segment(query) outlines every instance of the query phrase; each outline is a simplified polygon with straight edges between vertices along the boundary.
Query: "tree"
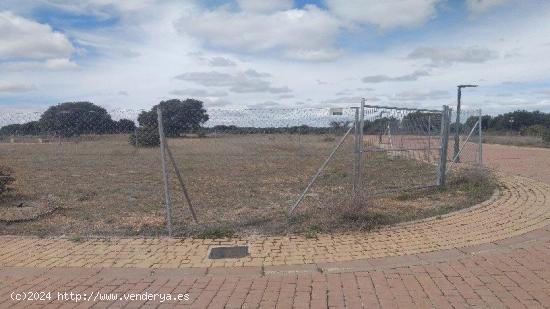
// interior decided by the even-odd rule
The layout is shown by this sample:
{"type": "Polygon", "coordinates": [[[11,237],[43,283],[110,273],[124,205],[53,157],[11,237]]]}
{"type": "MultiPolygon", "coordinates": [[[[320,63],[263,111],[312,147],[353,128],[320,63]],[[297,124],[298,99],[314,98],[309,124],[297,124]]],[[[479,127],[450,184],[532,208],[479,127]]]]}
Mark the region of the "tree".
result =
{"type": "Polygon", "coordinates": [[[129,142],[131,146],[144,147],[156,147],[160,145],[160,138],[158,128],[149,126],[144,127],[139,127],[136,131],[137,135],[133,133],[130,134],[129,142]],[[137,143],[135,142],[137,137],[137,143]]]}
{"type": "Polygon", "coordinates": [[[22,131],[22,124],[9,124],[11,125],[2,126],[4,127],[0,128],[0,136],[7,136],[16,135],[20,135],[22,131]]]}
{"type": "Polygon", "coordinates": [[[159,105],[155,105],[150,111],[141,113],[137,119],[141,127],[158,127],[157,118],[157,109],[160,104],[162,109],[163,123],[166,136],[171,137],[175,137],[179,136],[183,133],[193,132],[199,130],[204,123],[210,118],[203,107],[203,102],[193,99],[187,99],[183,101],[176,99],[166,101],[162,101],[159,105]]]}
{"type": "Polygon", "coordinates": [[[116,124],[105,109],[90,102],[67,102],[50,107],[42,115],[39,121],[41,127],[44,132],[48,132],[67,137],[84,134],[104,134],[114,132],[116,124]]]}
{"type": "Polygon", "coordinates": [[[5,126],[1,128],[0,129],[0,135],[6,136],[13,135],[38,135],[41,133],[41,129],[38,121],[33,121],[22,124],[13,124],[5,126]]]}
{"type": "Polygon", "coordinates": [[[117,121],[115,126],[116,128],[116,133],[132,133],[136,127],[134,122],[128,119],[119,119],[121,120],[117,121]]]}

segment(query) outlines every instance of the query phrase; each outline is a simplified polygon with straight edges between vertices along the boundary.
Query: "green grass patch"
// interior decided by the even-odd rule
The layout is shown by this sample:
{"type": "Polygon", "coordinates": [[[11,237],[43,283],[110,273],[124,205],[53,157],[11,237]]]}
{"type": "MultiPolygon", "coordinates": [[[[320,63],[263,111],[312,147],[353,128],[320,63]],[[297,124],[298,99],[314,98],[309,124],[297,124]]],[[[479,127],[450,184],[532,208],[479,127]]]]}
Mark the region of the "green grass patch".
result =
{"type": "Polygon", "coordinates": [[[210,228],[205,229],[198,234],[198,238],[205,239],[213,239],[228,238],[233,236],[235,232],[231,229],[227,227],[212,227],[210,228]]]}

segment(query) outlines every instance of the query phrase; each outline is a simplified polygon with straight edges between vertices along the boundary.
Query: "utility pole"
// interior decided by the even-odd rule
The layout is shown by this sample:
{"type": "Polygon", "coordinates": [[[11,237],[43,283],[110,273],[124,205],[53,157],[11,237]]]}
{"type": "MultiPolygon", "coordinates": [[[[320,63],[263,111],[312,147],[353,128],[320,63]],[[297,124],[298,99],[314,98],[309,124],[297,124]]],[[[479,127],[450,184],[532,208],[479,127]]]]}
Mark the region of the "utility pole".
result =
{"type": "Polygon", "coordinates": [[[459,156],[460,142],[460,124],[461,102],[461,96],[462,88],[475,87],[477,87],[477,85],[458,85],[457,88],[457,100],[456,117],[455,126],[454,147],[453,158],[455,158],[455,162],[459,162],[460,160],[459,156]]]}

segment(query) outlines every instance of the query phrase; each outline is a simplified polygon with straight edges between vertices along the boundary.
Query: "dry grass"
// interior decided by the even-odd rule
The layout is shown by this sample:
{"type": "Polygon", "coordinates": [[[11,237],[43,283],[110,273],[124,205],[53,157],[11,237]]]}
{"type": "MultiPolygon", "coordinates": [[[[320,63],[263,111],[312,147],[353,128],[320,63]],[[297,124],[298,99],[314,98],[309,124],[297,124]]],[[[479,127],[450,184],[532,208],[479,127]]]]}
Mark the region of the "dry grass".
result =
{"type": "Polygon", "coordinates": [[[489,144],[495,144],[508,145],[528,147],[537,147],[546,148],[550,147],[550,143],[545,143],[542,139],[542,137],[531,136],[509,135],[492,135],[486,134],[488,135],[483,136],[483,142],[489,144]]]}
{"type": "MultiPolygon", "coordinates": [[[[170,179],[173,199],[173,218],[175,235],[182,236],[216,237],[237,234],[271,234],[302,233],[311,238],[320,231],[343,231],[372,228],[384,224],[415,218],[435,209],[446,208],[450,210],[475,204],[458,185],[446,190],[432,190],[420,195],[405,199],[398,195],[356,200],[351,199],[352,141],[347,141],[307,196],[294,217],[288,218],[287,211],[338,140],[320,135],[303,136],[279,135],[228,135],[211,138],[172,139],[168,142],[184,174],[200,223],[193,223],[173,172],[170,179]]],[[[144,235],[152,236],[165,234],[162,178],[158,149],[135,149],[127,143],[127,135],[83,138],[78,143],[50,144],[0,144],[0,154],[4,164],[14,169],[17,179],[13,186],[22,199],[29,201],[47,200],[57,211],[33,221],[17,223],[0,223],[0,234],[69,235],[144,235]]],[[[365,186],[371,192],[405,184],[426,184],[435,182],[435,167],[424,162],[380,153],[370,153],[365,160],[365,186]]],[[[9,207],[8,203],[0,199],[0,207],[9,207]]]]}

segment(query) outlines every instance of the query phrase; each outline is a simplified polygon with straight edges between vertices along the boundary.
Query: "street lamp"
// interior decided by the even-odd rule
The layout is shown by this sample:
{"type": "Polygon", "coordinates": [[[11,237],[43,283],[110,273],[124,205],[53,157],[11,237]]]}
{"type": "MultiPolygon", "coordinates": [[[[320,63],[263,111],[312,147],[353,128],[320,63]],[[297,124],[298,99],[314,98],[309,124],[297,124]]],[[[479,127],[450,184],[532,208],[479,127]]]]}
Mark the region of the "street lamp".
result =
{"type": "Polygon", "coordinates": [[[454,153],[453,158],[455,158],[455,162],[459,162],[460,160],[459,156],[460,142],[460,122],[461,100],[461,96],[462,88],[476,87],[479,85],[470,85],[466,84],[468,85],[458,85],[457,88],[457,104],[456,113],[455,132],[454,149],[454,153]]]}

